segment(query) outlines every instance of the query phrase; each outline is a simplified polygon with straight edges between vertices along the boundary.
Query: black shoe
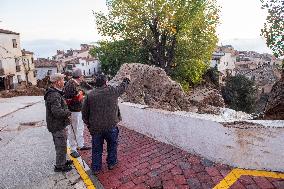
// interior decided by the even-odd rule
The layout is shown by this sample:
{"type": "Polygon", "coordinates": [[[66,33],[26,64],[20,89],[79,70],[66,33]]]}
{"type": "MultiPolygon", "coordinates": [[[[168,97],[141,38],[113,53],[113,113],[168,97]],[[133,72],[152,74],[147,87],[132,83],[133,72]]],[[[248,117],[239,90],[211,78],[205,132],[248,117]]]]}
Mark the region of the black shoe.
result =
{"type": "Polygon", "coordinates": [[[117,163],[113,164],[115,165],[109,165],[108,168],[109,170],[113,170],[117,165],[117,163]]]}
{"type": "Polygon", "coordinates": [[[76,158],[80,157],[80,155],[77,151],[73,151],[69,154],[74,158],[76,158]]]}
{"type": "Polygon", "coordinates": [[[79,150],[90,150],[92,148],[90,147],[84,146],[80,148],[76,148],[79,150]]]}
{"type": "Polygon", "coordinates": [[[59,167],[55,166],[54,171],[57,172],[67,172],[71,170],[72,170],[72,169],[71,165],[65,165],[61,167],[59,167]]]}
{"type": "Polygon", "coordinates": [[[66,165],[72,165],[73,164],[73,160],[66,160],[65,166],[66,165]]]}

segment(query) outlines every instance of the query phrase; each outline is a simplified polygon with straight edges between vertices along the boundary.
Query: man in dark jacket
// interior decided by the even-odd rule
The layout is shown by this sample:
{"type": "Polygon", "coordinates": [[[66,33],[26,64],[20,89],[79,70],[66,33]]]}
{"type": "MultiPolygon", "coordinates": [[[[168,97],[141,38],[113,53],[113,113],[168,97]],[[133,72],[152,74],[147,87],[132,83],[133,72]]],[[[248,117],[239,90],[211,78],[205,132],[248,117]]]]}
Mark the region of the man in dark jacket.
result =
{"type": "Polygon", "coordinates": [[[101,170],[102,162],[103,143],[105,139],[107,143],[107,151],[108,153],[107,160],[108,167],[111,171],[117,163],[117,153],[118,135],[119,131],[117,125],[120,120],[119,116],[118,101],[118,97],[124,93],[130,81],[129,77],[124,78],[123,82],[118,86],[106,86],[107,79],[105,75],[100,75],[96,77],[95,85],[95,89],[89,92],[85,98],[82,109],[83,122],[87,125],[91,135],[92,135],[92,169],[96,174],[101,170]]]}
{"type": "Polygon", "coordinates": [[[49,87],[44,96],[45,103],[46,109],[46,117],[47,127],[48,131],[52,133],[54,143],[56,152],[56,163],[54,171],[58,172],[62,171],[63,172],[69,171],[73,168],[71,167],[72,161],[66,161],[67,139],[66,130],[66,126],[70,124],[69,116],[71,116],[71,112],[69,111],[64,99],[62,90],[64,86],[64,75],[59,73],[55,73],[57,74],[50,76],[50,81],[52,84],[50,88],[49,87]]]}
{"type": "Polygon", "coordinates": [[[84,96],[83,95],[84,91],[81,85],[83,82],[83,78],[82,71],[79,69],[74,69],[73,72],[72,79],[69,80],[66,84],[64,90],[66,101],[68,105],[68,107],[71,112],[71,124],[68,128],[68,141],[71,149],[71,153],[70,155],[75,158],[79,157],[80,155],[77,151],[77,149],[82,150],[88,150],[91,148],[84,145],[84,135],[83,137],[84,129],[84,125],[82,119],[81,109],[84,96]]]}

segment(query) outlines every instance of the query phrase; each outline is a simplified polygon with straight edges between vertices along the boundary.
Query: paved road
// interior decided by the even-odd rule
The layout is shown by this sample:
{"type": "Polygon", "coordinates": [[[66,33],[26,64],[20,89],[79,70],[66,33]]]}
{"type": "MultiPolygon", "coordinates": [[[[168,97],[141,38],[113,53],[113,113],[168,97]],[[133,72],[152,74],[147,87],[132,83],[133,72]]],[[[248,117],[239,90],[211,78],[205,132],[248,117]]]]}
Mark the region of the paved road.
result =
{"type": "Polygon", "coordinates": [[[36,189],[40,188],[44,189],[49,188],[86,188],[75,169],[65,174],[63,173],[55,173],[53,170],[55,162],[55,153],[51,134],[46,130],[45,115],[45,111],[44,102],[42,97],[17,97],[19,98],[5,99],[0,99],[0,171],[0,189],[5,188],[18,188],[25,189],[32,188],[36,189]]]}

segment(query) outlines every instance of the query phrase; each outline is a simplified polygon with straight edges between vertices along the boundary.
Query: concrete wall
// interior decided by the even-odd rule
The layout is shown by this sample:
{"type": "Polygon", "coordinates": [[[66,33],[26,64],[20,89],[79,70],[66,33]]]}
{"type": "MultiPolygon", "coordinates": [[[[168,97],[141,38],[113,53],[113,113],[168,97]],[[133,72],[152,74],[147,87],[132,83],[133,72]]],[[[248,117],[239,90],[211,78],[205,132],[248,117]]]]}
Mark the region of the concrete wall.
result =
{"type": "Polygon", "coordinates": [[[221,124],[215,121],[197,118],[188,113],[176,112],[171,112],[148,108],[145,109],[145,106],[128,103],[123,103],[119,105],[122,116],[123,125],[130,129],[149,136],[159,141],[171,144],[189,152],[198,154],[213,161],[231,165],[242,168],[253,169],[264,169],[278,171],[284,171],[284,125],[281,121],[282,126],[274,128],[264,127],[266,128],[250,128],[246,129],[238,128],[231,128],[225,127],[221,124]]]}

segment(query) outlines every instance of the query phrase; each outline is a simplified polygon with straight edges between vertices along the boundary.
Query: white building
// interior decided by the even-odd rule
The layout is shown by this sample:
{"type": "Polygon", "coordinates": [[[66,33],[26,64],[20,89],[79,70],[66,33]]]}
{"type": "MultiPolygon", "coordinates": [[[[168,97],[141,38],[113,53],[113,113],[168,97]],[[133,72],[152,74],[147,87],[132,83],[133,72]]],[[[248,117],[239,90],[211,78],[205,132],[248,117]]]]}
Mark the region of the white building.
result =
{"type": "Polygon", "coordinates": [[[92,58],[92,57],[89,53],[89,52],[93,46],[91,45],[86,44],[82,44],[80,45],[81,49],[80,50],[76,50],[70,49],[65,52],[64,50],[57,50],[57,54],[52,57],[53,60],[64,62],[70,61],[74,59],[81,58],[92,58]]]}
{"type": "Polygon", "coordinates": [[[66,51],[66,52],[62,50],[57,50],[57,55],[53,56],[53,60],[59,61],[63,63],[64,65],[64,71],[71,71],[75,68],[77,68],[81,69],[84,75],[88,77],[88,76],[92,76],[95,74],[100,71],[100,64],[99,60],[93,57],[92,56],[89,52],[93,46],[91,45],[85,44],[81,44],[81,49],[77,50],[75,50],[71,49],[66,51]]]}
{"type": "Polygon", "coordinates": [[[36,79],[41,80],[48,76],[52,75],[56,73],[62,72],[62,63],[57,61],[47,59],[43,58],[40,58],[36,60],[35,61],[36,79]]]}
{"type": "Polygon", "coordinates": [[[71,71],[75,68],[77,68],[81,69],[83,74],[86,76],[92,76],[98,72],[99,70],[100,72],[100,63],[97,59],[93,58],[78,58],[71,61],[65,62],[66,64],[66,71],[71,71]]]}
{"type": "Polygon", "coordinates": [[[35,80],[34,76],[33,71],[32,69],[26,72],[25,69],[24,65],[28,66],[33,67],[33,62],[31,61],[34,55],[30,52],[23,55],[21,50],[20,43],[20,34],[18,33],[6,30],[0,29],[0,89],[11,89],[18,85],[21,81],[26,81],[27,76],[30,83],[31,82],[33,85],[35,80]],[[26,61],[28,60],[29,62],[26,61]]]}
{"type": "Polygon", "coordinates": [[[213,54],[210,67],[217,67],[217,68],[220,73],[220,75],[219,82],[222,83],[226,76],[234,76],[235,74],[235,70],[234,72],[236,60],[236,51],[230,46],[225,46],[223,47],[219,47],[213,54]]]}

